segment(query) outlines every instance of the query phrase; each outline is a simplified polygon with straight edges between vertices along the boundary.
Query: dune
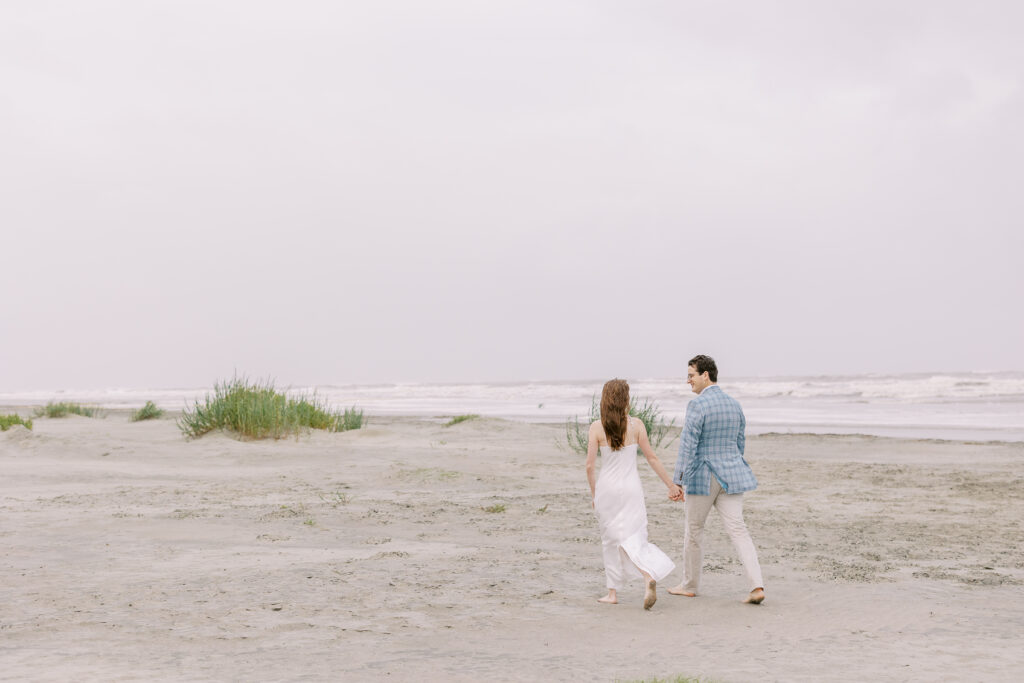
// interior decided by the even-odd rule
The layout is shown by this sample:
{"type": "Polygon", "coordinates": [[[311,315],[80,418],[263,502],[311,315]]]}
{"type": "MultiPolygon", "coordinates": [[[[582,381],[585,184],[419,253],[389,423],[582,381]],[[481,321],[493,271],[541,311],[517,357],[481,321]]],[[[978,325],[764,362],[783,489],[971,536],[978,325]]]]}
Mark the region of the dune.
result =
{"type": "MultiPolygon", "coordinates": [[[[580,456],[565,449],[563,427],[479,418],[445,428],[443,419],[372,418],[363,430],[334,434],[314,432],[293,440],[242,442],[220,433],[187,442],[170,417],[131,424],[125,411],[102,418],[37,419],[32,432],[18,426],[0,434],[0,678],[7,680],[624,680],[685,674],[721,681],[922,680],[1019,680],[1024,659],[1024,476],[1024,444],[918,441],[852,436],[766,435],[748,439],[748,458],[762,485],[746,498],[746,515],[765,573],[767,600],[759,607],[740,604],[745,592],[737,560],[714,512],[708,522],[703,590],[693,600],[661,593],[652,611],[644,611],[642,581],[624,590],[616,607],[596,603],[605,590],[599,538],[580,456]]],[[[682,506],[667,500],[663,486],[642,462],[652,539],[681,565],[682,506]]],[[[675,443],[658,453],[671,471],[675,443]]]]}

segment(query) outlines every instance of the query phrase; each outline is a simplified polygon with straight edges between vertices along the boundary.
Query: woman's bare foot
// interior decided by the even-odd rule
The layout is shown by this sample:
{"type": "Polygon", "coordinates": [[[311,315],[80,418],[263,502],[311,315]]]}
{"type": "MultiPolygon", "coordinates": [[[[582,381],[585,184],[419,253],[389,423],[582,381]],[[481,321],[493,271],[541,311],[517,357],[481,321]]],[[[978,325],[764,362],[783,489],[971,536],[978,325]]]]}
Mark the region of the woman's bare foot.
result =
{"type": "Polygon", "coordinates": [[[617,604],[617,597],[615,589],[609,589],[609,593],[604,597],[597,600],[598,602],[606,604],[617,604]]]}
{"type": "Polygon", "coordinates": [[[671,588],[667,589],[669,594],[688,597],[695,597],[697,594],[684,590],[684,584],[679,584],[681,585],[671,588]]]}
{"type": "Polygon", "coordinates": [[[645,610],[650,610],[657,600],[656,591],[656,582],[652,579],[648,579],[646,585],[643,606],[645,610]]]}
{"type": "Polygon", "coordinates": [[[765,598],[764,589],[759,587],[754,589],[750,593],[743,601],[743,603],[748,604],[760,604],[765,598]]]}

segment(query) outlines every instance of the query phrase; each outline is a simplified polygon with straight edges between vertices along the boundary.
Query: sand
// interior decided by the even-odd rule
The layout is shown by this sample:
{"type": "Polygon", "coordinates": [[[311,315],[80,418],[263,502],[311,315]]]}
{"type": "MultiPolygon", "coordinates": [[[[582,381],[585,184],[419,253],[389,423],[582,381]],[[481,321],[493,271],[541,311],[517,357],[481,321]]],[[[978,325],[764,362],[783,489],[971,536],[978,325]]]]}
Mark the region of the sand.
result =
{"type": "MultiPolygon", "coordinates": [[[[581,457],[564,449],[564,428],[480,418],[447,428],[437,419],[372,419],[366,429],[342,434],[315,433],[296,440],[241,442],[219,433],[186,442],[170,418],[131,424],[123,413],[102,418],[37,419],[33,432],[16,426],[0,436],[0,680],[626,680],[685,674],[721,681],[1015,681],[1024,678],[1024,444],[979,444],[842,436],[764,436],[748,439],[748,457],[762,485],[746,497],[747,521],[761,557],[768,599],[758,607],[739,603],[746,591],[738,563],[714,512],[708,520],[705,582],[698,598],[671,597],[663,590],[679,581],[679,570],[659,587],[659,600],[649,613],[642,609],[644,586],[639,580],[620,593],[619,606],[597,604],[605,588],[599,541],[581,457]]],[[[682,510],[641,459],[652,538],[681,566],[682,510]]],[[[676,443],[658,451],[671,471],[676,443]]]]}

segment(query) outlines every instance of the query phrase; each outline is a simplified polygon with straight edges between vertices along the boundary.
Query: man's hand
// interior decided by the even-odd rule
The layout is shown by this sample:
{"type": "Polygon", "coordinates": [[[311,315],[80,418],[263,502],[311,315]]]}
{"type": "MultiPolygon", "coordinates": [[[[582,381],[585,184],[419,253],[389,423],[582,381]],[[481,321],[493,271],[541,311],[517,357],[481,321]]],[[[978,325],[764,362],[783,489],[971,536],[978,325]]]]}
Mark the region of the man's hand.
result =
{"type": "Polygon", "coordinates": [[[682,488],[678,485],[673,483],[669,488],[669,492],[668,496],[670,500],[678,502],[684,501],[685,496],[682,488]]]}

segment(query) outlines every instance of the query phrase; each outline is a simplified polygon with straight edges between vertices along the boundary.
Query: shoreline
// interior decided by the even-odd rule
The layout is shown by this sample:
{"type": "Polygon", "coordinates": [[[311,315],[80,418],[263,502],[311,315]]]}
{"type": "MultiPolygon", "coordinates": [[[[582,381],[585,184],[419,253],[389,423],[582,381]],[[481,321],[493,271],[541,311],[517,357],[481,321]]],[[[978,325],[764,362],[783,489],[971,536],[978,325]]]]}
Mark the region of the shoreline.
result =
{"type": "MultiPolygon", "coordinates": [[[[1017,440],[1002,438],[983,439],[872,433],[873,432],[803,431],[784,430],[768,428],[764,431],[758,428],[750,429],[748,424],[747,439],[791,437],[848,437],[911,442],[963,444],[968,445],[1024,445],[1024,439],[1017,440]]],[[[369,423],[408,422],[443,423],[457,415],[453,413],[421,413],[417,414],[392,414],[382,415],[369,414],[364,417],[369,423]]],[[[477,420],[490,420],[537,427],[555,427],[564,430],[567,420],[554,421],[521,419],[500,416],[478,415],[477,420]]],[[[15,404],[5,405],[0,403],[0,414],[17,414],[26,419],[65,419],[36,417],[33,412],[42,406],[37,405],[15,404]]],[[[100,415],[91,419],[104,419],[108,416],[128,418],[137,409],[127,408],[109,408],[99,407],[100,415]]],[[[176,420],[185,411],[164,408],[163,420],[176,420]]],[[[665,443],[678,443],[678,434],[682,427],[677,421],[671,436],[665,443]]]]}

